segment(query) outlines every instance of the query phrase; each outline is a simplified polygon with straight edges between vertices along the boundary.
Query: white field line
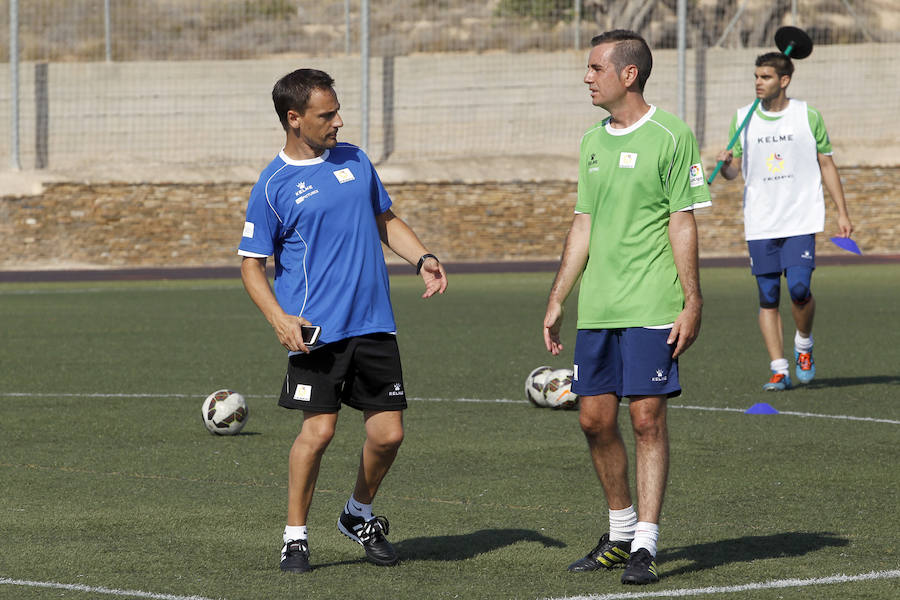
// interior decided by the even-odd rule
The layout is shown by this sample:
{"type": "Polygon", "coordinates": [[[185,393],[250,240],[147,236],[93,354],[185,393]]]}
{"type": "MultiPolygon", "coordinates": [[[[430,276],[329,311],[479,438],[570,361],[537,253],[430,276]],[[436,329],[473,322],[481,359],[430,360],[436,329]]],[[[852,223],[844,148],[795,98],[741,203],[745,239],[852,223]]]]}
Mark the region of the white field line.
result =
{"type": "MultiPolygon", "coordinates": [[[[866,417],[861,417],[846,415],[833,415],[791,411],[778,411],[778,414],[812,418],[819,418],[874,422],[893,424],[900,424],[900,420],[885,419],[866,417]]],[[[670,404],[668,408],[673,408],[693,410],[710,411],[745,412],[745,409],[695,406],[687,405],[674,405],[670,404]]]]}
{"type": "MultiPolygon", "coordinates": [[[[643,598],[667,598],[743,592],[760,590],[805,587],[896,578],[900,578],[900,570],[870,572],[857,575],[835,575],[823,578],[805,579],[790,579],[738,585],[641,592],[632,592],[556,598],[552,600],[627,600],[643,598]]],[[[186,596],[156,593],[137,590],[124,590],[75,584],[21,580],[0,577],[0,585],[13,585],[31,587],[58,589],[124,597],[149,598],[155,600],[213,600],[202,596],[186,596]]]]}
{"type": "MultiPolygon", "coordinates": [[[[49,397],[54,398],[70,397],[75,398],[202,398],[202,395],[194,394],[167,393],[163,394],[95,393],[42,393],[20,392],[0,392],[0,397],[43,398],[49,397]]],[[[900,425],[900,420],[863,417],[848,415],[834,415],[792,411],[779,411],[778,414],[794,416],[805,418],[815,418],[882,423],[900,425]]],[[[494,404],[530,404],[525,400],[497,399],[455,398],[432,398],[410,397],[408,401],[423,402],[448,402],[494,404]]],[[[714,407],[670,404],[669,409],[679,409],[705,411],[713,411],[743,413],[747,409],[726,407],[714,407]]],[[[248,397],[273,399],[275,395],[254,395],[248,397]]]]}
{"type": "Polygon", "coordinates": [[[685,597],[716,594],[736,593],[760,590],[816,586],[883,579],[900,578],[900,570],[870,572],[857,575],[835,575],[827,577],[810,579],[789,579],[729,586],[638,592],[631,592],[555,598],[551,600],[628,600],[644,598],[662,598],[685,597]]]}
{"type": "Polygon", "coordinates": [[[68,584],[53,582],[48,582],[21,580],[0,577],[0,585],[11,585],[29,587],[59,589],[71,591],[85,592],[93,594],[103,594],[122,597],[150,598],[156,600],[213,600],[205,597],[194,595],[190,596],[156,593],[137,590],[125,590],[90,586],[79,584],[68,584]]]}

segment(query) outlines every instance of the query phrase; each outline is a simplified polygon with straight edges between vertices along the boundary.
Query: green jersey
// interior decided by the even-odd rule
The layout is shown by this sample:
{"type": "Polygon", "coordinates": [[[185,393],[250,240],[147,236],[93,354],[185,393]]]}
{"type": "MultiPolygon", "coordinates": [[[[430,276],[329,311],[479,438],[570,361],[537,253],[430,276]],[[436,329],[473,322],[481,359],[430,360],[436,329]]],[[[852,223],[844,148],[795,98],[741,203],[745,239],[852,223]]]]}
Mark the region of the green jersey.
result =
{"type": "Polygon", "coordinates": [[[589,255],[582,277],[579,295],[577,328],[598,329],[671,325],[683,308],[684,298],[668,236],[669,217],[672,212],[710,206],[711,202],[695,137],[687,125],[675,116],[652,106],[646,115],[627,129],[613,129],[607,119],[587,132],[582,138],[579,168],[578,194],[575,212],[591,215],[589,255]]]}

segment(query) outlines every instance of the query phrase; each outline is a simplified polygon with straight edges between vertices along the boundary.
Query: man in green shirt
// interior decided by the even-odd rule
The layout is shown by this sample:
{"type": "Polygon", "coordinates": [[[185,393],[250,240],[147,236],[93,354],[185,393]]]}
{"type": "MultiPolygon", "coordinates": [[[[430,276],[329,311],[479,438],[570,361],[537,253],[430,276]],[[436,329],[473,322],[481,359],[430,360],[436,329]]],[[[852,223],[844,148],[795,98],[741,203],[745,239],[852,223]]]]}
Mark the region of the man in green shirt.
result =
{"type": "Polygon", "coordinates": [[[646,102],[642,93],[652,65],[652,55],[645,41],[635,32],[614,30],[593,38],[585,79],[594,105],[604,108],[611,115],[582,136],[576,213],[565,243],[560,266],[551,290],[543,325],[545,345],[556,356],[563,348],[559,335],[565,299],[581,277],[572,391],[580,395],[580,423],[609,508],[610,528],[591,553],[568,566],[570,571],[590,571],[626,563],[622,583],[643,584],[659,581],[655,559],[659,531],[658,526],[668,470],[667,398],[680,395],[677,358],[690,346],[699,333],[702,303],[698,269],[697,231],[692,209],[711,205],[696,140],[686,123],[646,102]],[[617,423],[619,402],[627,395],[636,449],[637,512],[631,499],[626,450],[617,423]]]}

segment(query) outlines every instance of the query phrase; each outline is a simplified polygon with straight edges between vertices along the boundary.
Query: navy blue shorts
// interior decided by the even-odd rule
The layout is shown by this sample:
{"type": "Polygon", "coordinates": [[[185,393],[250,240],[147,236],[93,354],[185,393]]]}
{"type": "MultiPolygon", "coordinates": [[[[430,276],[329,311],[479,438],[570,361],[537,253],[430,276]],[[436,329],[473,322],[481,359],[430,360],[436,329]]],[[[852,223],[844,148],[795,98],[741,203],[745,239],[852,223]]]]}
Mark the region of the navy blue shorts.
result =
{"type": "Polygon", "coordinates": [[[757,240],[751,240],[747,241],[751,262],[751,271],[753,275],[781,273],[791,266],[803,266],[811,269],[815,269],[815,233],[784,238],[757,240]]]}
{"type": "Polygon", "coordinates": [[[578,395],[589,396],[612,393],[621,398],[627,396],[654,396],[675,397],[681,394],[677,360],[671,357],[675,346],[666,343],[671,329],[651,329],[635,327],[619,329],[578,330],[574,355],[574,374],[572,391],[578,395]]]}

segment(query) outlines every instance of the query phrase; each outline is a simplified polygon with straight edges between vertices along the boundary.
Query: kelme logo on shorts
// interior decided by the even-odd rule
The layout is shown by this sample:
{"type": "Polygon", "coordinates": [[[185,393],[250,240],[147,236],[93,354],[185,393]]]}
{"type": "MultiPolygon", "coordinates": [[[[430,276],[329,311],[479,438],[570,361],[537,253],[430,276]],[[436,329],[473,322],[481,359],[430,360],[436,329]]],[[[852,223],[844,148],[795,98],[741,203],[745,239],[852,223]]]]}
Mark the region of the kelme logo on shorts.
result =
{"type": "Polygon", "coordinates": [[[392,390],[388,392],[388,396],[400,396],[404,395],[402,383],[394,383],[392,390]]]}
{"type": "Polygon", "coordinates": [[[655,377],[651,377],[651,381],[658,383],[667,382],[668,378],[664,371],[657,368],[655,377]]]}

